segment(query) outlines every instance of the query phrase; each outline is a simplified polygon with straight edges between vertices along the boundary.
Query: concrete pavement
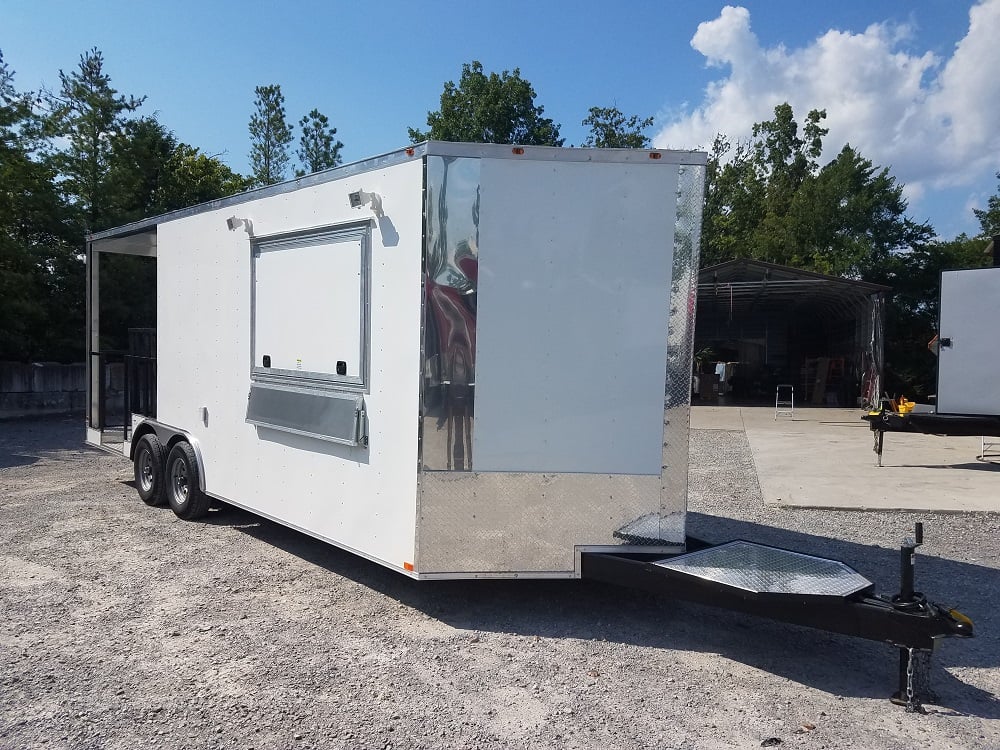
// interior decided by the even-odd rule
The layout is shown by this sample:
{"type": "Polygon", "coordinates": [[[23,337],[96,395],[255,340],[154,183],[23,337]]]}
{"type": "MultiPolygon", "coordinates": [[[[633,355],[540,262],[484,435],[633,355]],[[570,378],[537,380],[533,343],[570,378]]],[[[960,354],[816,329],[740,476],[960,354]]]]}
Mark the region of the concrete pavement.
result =
{"type": "Polygon", "coordinates": [[[881,468],[875,466],[872,434],[859,409],[825,408],[796,408],[793,416],[775,416],[773,407],[694,406],[691,411],[691,428],[742,431],[747,434],[765,503],[797,507],[897,509],[953,512],[976,511],[1000,511],[1000,463],[980,462],[981,442],[979,438],[886,433],[881,468]]]}

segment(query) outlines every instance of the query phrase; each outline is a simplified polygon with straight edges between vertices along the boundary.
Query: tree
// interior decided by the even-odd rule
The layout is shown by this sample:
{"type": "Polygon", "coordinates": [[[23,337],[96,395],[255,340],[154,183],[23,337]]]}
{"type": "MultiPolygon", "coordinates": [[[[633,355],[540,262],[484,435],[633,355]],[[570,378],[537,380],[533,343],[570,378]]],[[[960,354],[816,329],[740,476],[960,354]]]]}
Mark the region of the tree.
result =
{"type": "Polygon", "coordinates": [[[773,119],[755,124],[751,141],[733,147],[724,136],[717,137],[708,161],[705,211],[703,215],[703,264],[709,264],[740,257],[748,257],[835,275],[866,276],[893,255],[928,241],[933,234],[931,226],[909,220],[902,188],[885,168],[878,168],[849,145],[845,145],[834,160],[820,168],[818,162],[827,130],[820,125],[826,112],[813,109],[807,116],[801,135],[790,105],[776,106],[773,119]]]}
{"type": "Polygon", "coordinates": [[[582,121],[582,125],[589,126],[590,132],[583,145],[588,147],[607,148],[649,148],[652,140],[642,132],[652,126],[654,121],[652,117],[641,119],[635,115],[628,118],[616,107],[603,108],[599,107],[591,107],[587,118],[582,121]]]}
{"type": "Polygon", "coordinates": [[[334,138],[338,130],[334,127],[330,127],[328,118],[314,108],[309,114],[301,118],[299,125],[301,129],[300,146],[296,153],[304,169],[295,171],[297,176],[301,176],[337,166],[341,163],[340,151],[344,144],[334,138]]]}
{"type": "MultiPolygon", "coordinates": [[[[153,117],[128,117],[142,99],[121,96],[111,87],[100,53],[93,49],[82,56],[78,71],[62,75],[60,92],[19,92],[14,85],[14,75],[0,54],[0,359],[80,361],[84,356],[84,234],[236,192],[246,187],[246,181],[218,160],[180,142],[153,117]]],[[[102,334],[111,348],[123,347],[128,326],[155,322],[155,298],[147,293],[155,277],[155,264],[147,259],[108,254],[101,264],[101,283],[114,292],[101,295],[102,334]]]]}
{"type": "Polygon", "coordinates": [[[564,139],[559,138],[559,127],[551,119],[543,117],[544,107],[535,104],[536,93],[529,82],[521,78],[520,71],[486,74],[480,61],[462,65],[462,74],[458,85],[451,81],[446,82],[440,100],[440,109],[427,114],[428,131],[408,128],[409,139],[414,143],[429,139],[449,141],[559,146],[563,145],[564,139]]]}
{"type": "Polygon", "coordinates": [[[708,156],[706,172],[706,193],[702,221],[702,240],[701,265],[706,266],[749,255],[754,233],[763,216],[766,187],[765,175],[759,168],[750,143],[742,142],[733,145],[725,135],[716,136],[708,156]]]}
{"type": "Polygon", "coordinates": [[[805,139],[798,137],[798,127],[790,105],[785,103],[774,107],[774,119],[757,123],[753,126],[754,150],[757,168],[764,177],[766,184],[762,219],[755,233],[755,243],[761,256],[779,263],[791,264],[796,252],[798,240],[791,231],[788,215],[791,205],[803,184],[817,172],[817,159],[822,152],[822,138],[829,132],[818,124],[827,116],[825,110],[812,110],[808,113],[804,130],[805,139]]]}
{"type": "Polygon", "coordinates": [[[198,148],[179,142],[169,157],[164,180],[159,187],[159,203],[164,211],[172,210],[205,202],[244,191],[252,185],[250,180],[235,172],[217,158],[201,153],[198,148]]]}
{"type": "Polygon", "coordinates": [[[111,139],[111,148],[106,179],[108,204],[106,208],[107,218],[111,225],[119,225],[158,214],[166,210],[161,201],[161,190],[167,178],[169,160],[177,145],[175,136],[153,117],[141,117],[125,122],[111,139]]]}
{"type": "MultiPolygon", "coordinates": [[[[974,214],[980,223],[982,235],[991,237],[1000,233],[1000,188],[998,188],[998,192],[989,198],[986,209],[974,209],[974,214]]],[[[997,172],[996,176],[1000,181],[1000,172],[997,172]]]]}
{"type": "Polygon", "coordinates": [[[219,160],[201,153],[197,148],[178,142],[175,136],[154,118],[139,118],[127,122],[113,141],[108,181],[111,212],[116,225],[213,200],[245,190],[248,186],[246,179],[231,170],[219,160]]]}
{"type": "Polygon", "coordinates": [[[272,184],[282,181],[289,163],[288,146],[293,141],[292,131],[286,120],[284,105],[284,97],[278,84],[255,87],[255,111],[250,120],[251,151],[250,156],[254,184],[260,186],[272,184]]]}
{"type": "Polygon", "coordinates": [[[110,77],[105,73],[102,53],[95,48],[81,55],[78,69],[67,74],[60,69],[60,89],[58,93],[46,92],[51,112],[48,122],[50,135],[67,139],[66,149],[53,155],[54,164],[63,177],[62,186],[73,204],[79,208],[85,231],[93,231],[107,227],[114,223],[106,218],[107,204],[106,180],[110,164],[112,141],[124,125],[125,116],[139,108],[146,97],[121,96],[110,84],[110,77]]]}
{"type": "Polygon", "coordinates": [[[45,143],[42,117],[34,110],[39,98],[31,92],[18,92],[14,86],[14,75],[0,54],[0,360],[62,359],[72,360],[82,356],[83,341],[78,332],[83,322],[82,297],[79,292],[83,266],[76,257],[74,242],[79,240],[69,219],[70,211],[62,194],[55,186],[57,175],[50,162],[43,158],[45,143]]]}

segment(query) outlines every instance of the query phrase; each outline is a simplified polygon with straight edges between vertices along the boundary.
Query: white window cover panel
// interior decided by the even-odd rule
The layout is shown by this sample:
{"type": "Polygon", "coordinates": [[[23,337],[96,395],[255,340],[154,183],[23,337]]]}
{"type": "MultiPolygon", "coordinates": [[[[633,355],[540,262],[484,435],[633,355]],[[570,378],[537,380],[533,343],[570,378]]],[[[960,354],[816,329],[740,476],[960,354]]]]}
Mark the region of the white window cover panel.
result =
{"type": "Polygon", "coordinates": [[[339,383],[364,385],[367,366],[368,255],[368,229],[355,227],[346,231],[323,231],[296,236],[262,240],[255,244],[253,335],[253,372],[256,377],[321,380],[339,383]],[[270,366],[264,366],[266,356],[270,366]]]}
{"type": "Polygon", "coordinates": [[[566,164],[484,159],[481,174],[483,192],[479,250],[475,426],[473,438],[473,470],[481,472],[547,472],[661,475],[667,335],[678,170],[676,165],[566,164]]]}

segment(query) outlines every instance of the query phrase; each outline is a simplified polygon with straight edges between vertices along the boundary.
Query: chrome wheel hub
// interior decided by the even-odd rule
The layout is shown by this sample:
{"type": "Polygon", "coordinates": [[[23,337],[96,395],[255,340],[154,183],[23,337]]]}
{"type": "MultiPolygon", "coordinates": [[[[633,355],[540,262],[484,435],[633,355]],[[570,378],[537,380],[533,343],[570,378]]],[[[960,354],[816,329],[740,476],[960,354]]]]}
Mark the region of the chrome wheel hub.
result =
{"type": "Polygon", "coordinates": [[[188,472],[186,464],[184,460],[178,460],[173,462],[171,469],[170,481],[174,498],[178,505],[182,505],[187,502],[189,494],[188,472]]]}

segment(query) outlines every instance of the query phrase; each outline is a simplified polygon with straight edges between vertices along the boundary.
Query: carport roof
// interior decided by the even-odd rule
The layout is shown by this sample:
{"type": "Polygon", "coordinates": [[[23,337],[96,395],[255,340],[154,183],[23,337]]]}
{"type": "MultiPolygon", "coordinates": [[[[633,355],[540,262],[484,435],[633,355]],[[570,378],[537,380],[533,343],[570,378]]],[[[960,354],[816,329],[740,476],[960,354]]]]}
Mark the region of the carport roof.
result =
{"type": "Polygon", "coordinates": [[[752,259],[738,259],[703,268],[699,273],[698,301],[725,300],[734,312],[760,306],[796,305],[807,303],[832,311],[843,313],[855,309],[874,295],[890,291],[890,287],[863,281],[836,277],[752,259]]]}

